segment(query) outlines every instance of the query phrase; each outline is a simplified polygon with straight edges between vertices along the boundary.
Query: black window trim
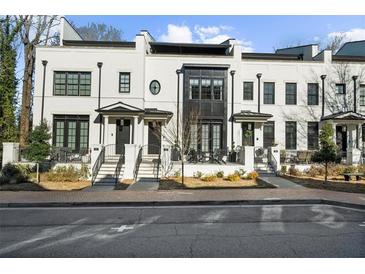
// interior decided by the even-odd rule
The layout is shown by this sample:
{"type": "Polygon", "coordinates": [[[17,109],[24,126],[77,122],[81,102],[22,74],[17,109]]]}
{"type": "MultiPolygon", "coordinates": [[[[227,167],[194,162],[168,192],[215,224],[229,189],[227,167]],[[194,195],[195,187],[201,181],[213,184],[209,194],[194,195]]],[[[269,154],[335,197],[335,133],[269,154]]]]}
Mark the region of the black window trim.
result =
{"type": "Polygon", "coordinates": [[[298,141],[297,138],[298,140],[297,132],[298,128],[297,121],[285,121],[285,149],[288,150],[297,150],[298,141]],[[287,124],[290,123],[291,123],[295,125],[295,148],[288,148],[287,135],[287,124]]]}
{"type": "Polygon", "coordinates": [[[92,78],[92,71],[68,71],[58,70],[54,70],[53,73],[53,96],[80,96],[84,97],[91,96],[92,78]],[[76,95],[68,95],[68,73],[78,73],[78,94],[76,95]],[[88,95],[80,95],[80,75],[84,73],[90,74],[90,94],[88,95]],[[55,94],[55,84],[56,86],[55,79],[56,73],[64,73],[66,74],[65,81],[65,94],[55,94]]]}
{"type": "MultiPolygon", "coordinates": [[[[363,88],[365,92],[365,82],[363,85],[362,82],[359,86],[359,103],[360,107],[364,107],[365,105],[365,104],[361,104],[361,97],[364,97],[365,98],[365,93],[364,96],[361,96],[361,89],[363,88]]],[[[365,101],[365,99],[363,100],[365,101]]]]}
{"type": "Polygon", "coordinates": [[[276,82],[271,81],[267,81],[263,83],[263,104],[270,105],[275,105],[275,98],[276,82]],[[273,84],[273,102],[271,103],[265,103],[265,84],[273,84]]]}
{"type": "Polygon", "coordinates": [[[120,71],[119,74],[118,89],[119,93],[124,94],[132,93],[131,92],[131,72],[125,71],[120,71]],[[121,76],[124,75],[122,74],[130,76],[129,77],[128,89],[127,93],[126,91],[121,91],[121,76]]]}
{"type": "MultiPolygon", "coordinates": [[[[307,105],[314,106],[319,105],[319,90],[320,88],[319,83],[313,82],[308,82],[307,85],[307,105]],[[310,102],[309,97],[310,99],[309,92],[309,85],[316,85],[317,88],[316,92],[317,90],[316,99],[316,104],[310,104],[310,102]]],[[[312,95],[311,97],[313,97],[312,95]]]]}
{"type": "Polygon", "coordinates": [[[346,83],[337,83],[335,84],[336,90],[336,94],[339,95],[346,95],[347,91],[346,83]],[[344,92],[342,93],[338,93],[337,91],[337,87],[339,86],[343,86],[344,88],[343,87],[344,92]]]}
{"type": "MultiPolygon", "coordinates": [[[[297,105],[298,87],[297,82],[285,82],[285,105],[297,105]],[[295,85],[295,100],[293,104],[289,103],[288,102],[287,86],[288,84],[292,84],[295,85]]],[[[275,91],[274,92],[275,94],[275,91]]]]}
{"type": "Polygon", "coordinates": [[[318,150],[319,146],[319,122],[317,121],[308,121],[307,124],[307,149],[310,150],[318,150]],[[311,143],[310,145],[310,140],[314,139],[314,136],[309,134],[309,126],[312,124],[316,124],[317,128],[316,143],[314,146],[311,143]]]}

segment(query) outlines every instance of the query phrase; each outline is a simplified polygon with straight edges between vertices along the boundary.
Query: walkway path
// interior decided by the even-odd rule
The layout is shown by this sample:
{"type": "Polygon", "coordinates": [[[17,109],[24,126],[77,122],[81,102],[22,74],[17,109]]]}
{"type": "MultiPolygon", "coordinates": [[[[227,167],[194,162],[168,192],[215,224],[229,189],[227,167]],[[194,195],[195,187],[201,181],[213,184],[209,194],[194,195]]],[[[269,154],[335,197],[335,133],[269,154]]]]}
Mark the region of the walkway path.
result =
{"type": "Polygon", "coordinates": [[[295,183],[291,182],[291,181],[284,178],[273,175],[262,175],[264,176],[260,176],[260,178],[274,185],[279,188],[281,188],[288,189],[286,188],[293,189],[304,189],[304,187],[295,183]]]}
{"type": "Polygon", "coordinates": [[[127,190],[136,191],[151,191],[158,190],[159,186],[159,180],[155,178],[141,178],[135,183],[130,185],[127,189],[127,190]]]}

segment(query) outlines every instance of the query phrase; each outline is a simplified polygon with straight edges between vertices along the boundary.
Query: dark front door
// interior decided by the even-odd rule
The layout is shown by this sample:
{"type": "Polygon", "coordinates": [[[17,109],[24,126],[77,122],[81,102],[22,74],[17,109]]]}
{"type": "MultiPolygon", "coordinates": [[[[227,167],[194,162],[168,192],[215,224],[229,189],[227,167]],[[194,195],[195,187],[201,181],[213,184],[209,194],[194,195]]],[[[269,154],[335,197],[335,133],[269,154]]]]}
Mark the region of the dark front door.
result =
{"type": "Polygon", "coordinates": [[[252,122],[246,122],[242,123],[242,133],[243,131],[242,140],[242,145],[245,146],[254,146],[254,123],[252,122]]]}
{"type": "Polygon", "coordinates": [[[148,125],[148,154],[158,154],[160,153],[161,141],[161,123],[159,122],[149,122],[148,125]]]}
{"type": "Polygon", "coordinates": [[[336,126],[336,143],[338,147],[339,150],[343,152],[343,153],[347,151],[347,130],[345,126],[336,126]]]}
{"type": "Polygon", "coordinates": [[[122,119],[118,119],[116,122],[116,154],[124,154],[125,152],[125,144],[130,144],[130,120],[122,119]]]}

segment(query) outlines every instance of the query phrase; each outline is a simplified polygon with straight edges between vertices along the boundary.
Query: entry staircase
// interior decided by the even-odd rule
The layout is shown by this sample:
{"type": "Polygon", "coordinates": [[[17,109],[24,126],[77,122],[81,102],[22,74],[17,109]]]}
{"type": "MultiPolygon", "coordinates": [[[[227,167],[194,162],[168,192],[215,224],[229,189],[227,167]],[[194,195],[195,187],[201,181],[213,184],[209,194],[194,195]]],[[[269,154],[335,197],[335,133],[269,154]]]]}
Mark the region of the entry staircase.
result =
{"type": "MultiPolygon", "coordinates": [[[[134,181],[135,183],[140,182],[146,182],[159,181],[159,179],[161,175],[161,164],[160,166],[161,158],[161,154],[151,154],[145,153],[143,152],[147,152],[149,147],[154,146],[152,145],[148,145],[140,147],[138,155],[136,161],[134,171],[134,181]]],[[[158,152],[160,150],[159,146],[158,148],[158,152]]]]}
{"type": "Polygon", "coordinates": [[[261,147],[255,147],[254,150],[254,170],[258,172],[260,176],[276,176],[275,169],[273,166],[272,161],[276,161],[275,160],[271,155],[270,156],[269,149],[265,149],[261,147]]]}
{"type": "Polygon", "coordinates": [[[92,169],[92,186],[99,185],[116,185],[123,177],[125,165],[124,160],[124,154],[116,154],[116,145],[108,145],[103,147],[92,169]]]}

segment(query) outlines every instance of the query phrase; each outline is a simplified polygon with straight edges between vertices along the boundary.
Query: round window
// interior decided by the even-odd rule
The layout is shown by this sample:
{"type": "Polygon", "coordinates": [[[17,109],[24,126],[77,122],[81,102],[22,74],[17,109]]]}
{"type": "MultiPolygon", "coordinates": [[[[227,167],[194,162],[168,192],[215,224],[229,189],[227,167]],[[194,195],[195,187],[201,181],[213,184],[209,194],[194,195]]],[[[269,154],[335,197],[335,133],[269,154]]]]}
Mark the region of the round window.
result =
{"type": "Polygon", "coordinates": [[[154,95],[156,95],[160,92],[161,88],[161,87],[160,83],[156,80],[152,80],[154,81],[151,81],[149,88],[151,93],[154,95]]]}

